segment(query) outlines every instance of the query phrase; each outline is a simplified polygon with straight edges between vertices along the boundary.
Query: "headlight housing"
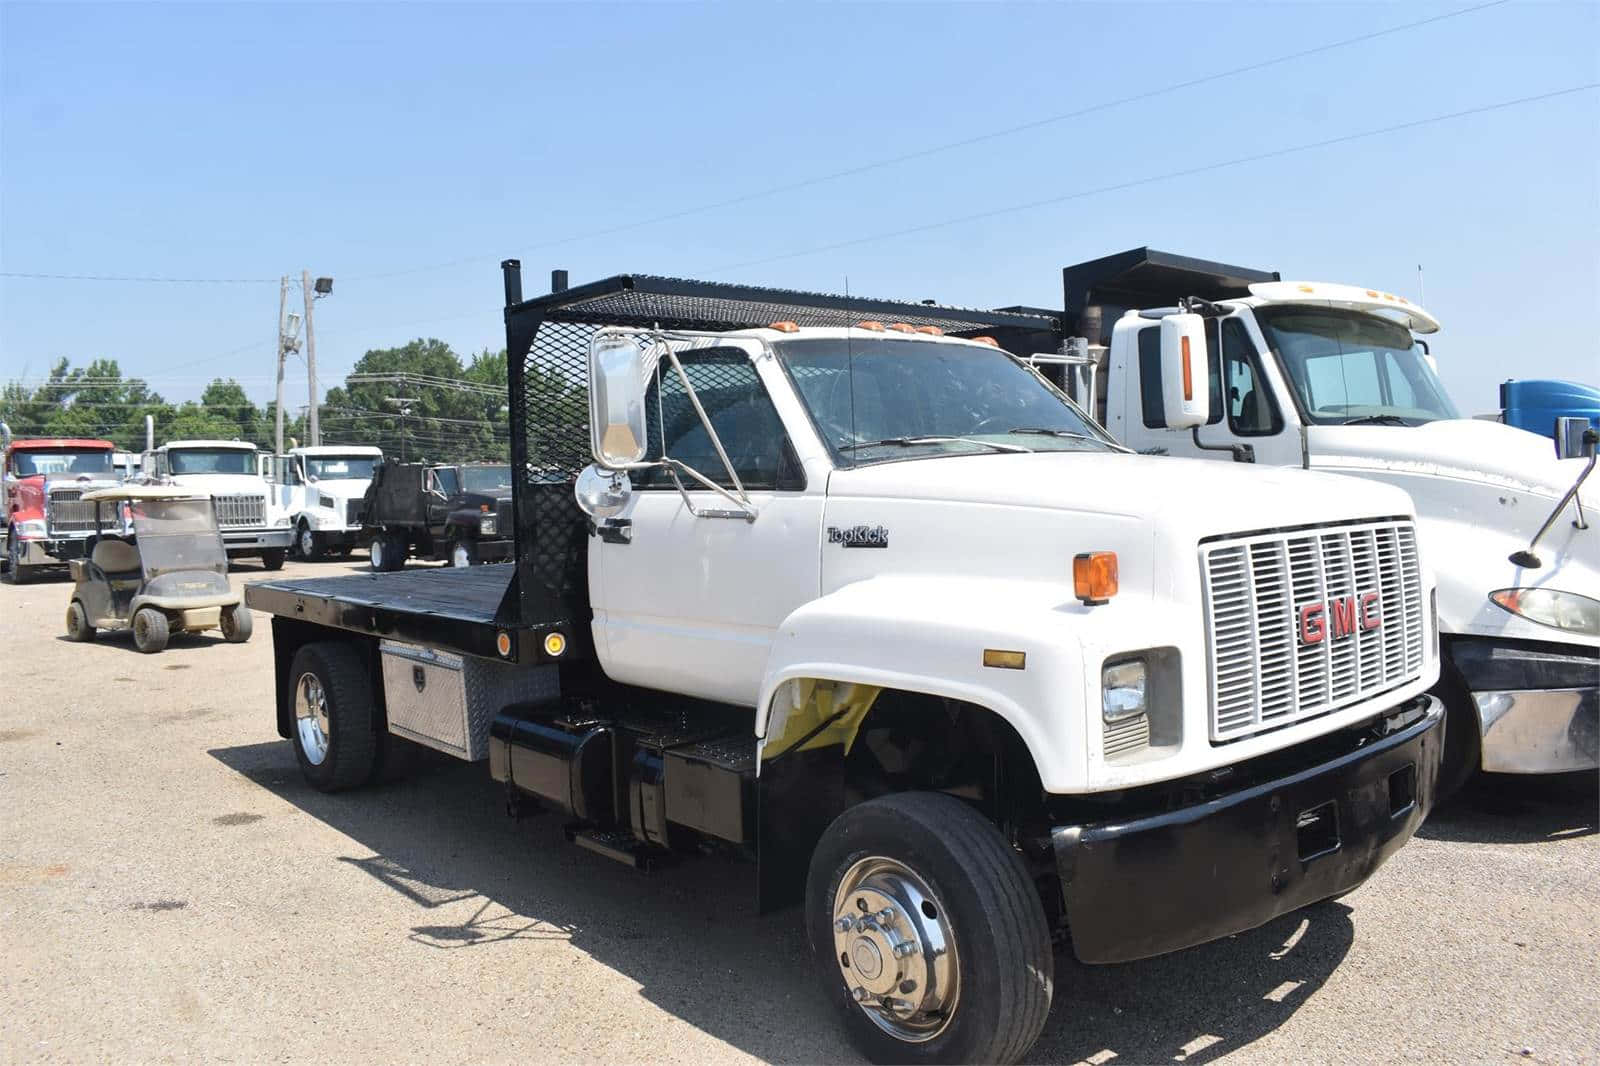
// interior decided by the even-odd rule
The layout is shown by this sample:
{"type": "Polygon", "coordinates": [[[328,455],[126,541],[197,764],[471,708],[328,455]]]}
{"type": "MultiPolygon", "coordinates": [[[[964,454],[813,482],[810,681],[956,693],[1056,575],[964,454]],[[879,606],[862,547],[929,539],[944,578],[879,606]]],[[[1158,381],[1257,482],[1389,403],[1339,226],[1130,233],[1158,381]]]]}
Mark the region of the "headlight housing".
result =
{"type": "Polygon", "coordinates": [[[1148,667],[1143,657],[1107,663],[1102,669],[1102,712],[1104,722],[1111,723],[1148,713],[1148,667]]]}
{"type": "Polygon", "coordinates": [[[480,519],[480,535],[491,536],[497,534],[497,516],[490,514],[484,514],[480,519]]]}
{"type": "Polygon", "coordinates": [[[1547,588],[1508,588],[1494,591],[1489,596],[1490,601],[1508,612],[1533,622],[1563,631],[1589,636],[1600,636],[1600,601],[1580,594],[1547,588]]]}
{"type": "Polygon", "coordinates": [[[19,539],[43,539],[47,534],[46,522],[42,519],[27,519],[16,524],[19,539]]]}

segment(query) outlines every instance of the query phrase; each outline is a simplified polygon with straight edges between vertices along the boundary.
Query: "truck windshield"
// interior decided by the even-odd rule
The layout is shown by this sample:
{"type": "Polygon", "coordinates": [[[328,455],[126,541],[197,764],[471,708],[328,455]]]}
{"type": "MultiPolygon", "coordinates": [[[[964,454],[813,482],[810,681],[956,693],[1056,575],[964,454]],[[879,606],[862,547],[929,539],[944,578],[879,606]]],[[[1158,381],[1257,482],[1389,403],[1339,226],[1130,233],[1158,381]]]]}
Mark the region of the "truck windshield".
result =
{"type": "Polygon", "coordinates": [[[61,474],[79,475],[86,474],[109,474],[113,472],[111,450],[64,449],[15,451],[12,456],[12,473],[18,477],[61,474]]]}
{"type": "Polygon", "coordinates": [[[1459,418],[1435,372],[1417,348],[1407,328],[1374,315],[1331,308],[1288,306],[1257,309],[1256,315],[1269,349],[1276,353],[1296,391],[1300,407],[1310,422],[1321,424],[1384,424],[1413,426],[1436,420],[1459,418]]]}
{"type": "Polygon", "coordinates": [[[253,452],[240,449],[182,449],[168,451],[168,459],[171,473],[175,475],[201,475],[210,474],[233,475],[254,475],[256,471],[253,452]]]}
{"type": "Polygon", "coordinates": [[[374,456],[306,456],[306,472],[309,477],[316,480],[349,479],[370,480],[378,458],[374,456]]]}
{"type": "Polygon", "coordinates": [[[153,499],[132,501],[129,506],[143,568],[148,579],[173,571],[209,570],[226,573],[226,555],[214,516],[212,500],[206,498],[169,500],[153,499]]]}
{"type": "Polygon", "coordinates": [[[510,466],[480,466],[478,467],[463,467],[461,471],[462,487],[465,492],[489,495],[499,495],[508,494],[511,490],[510,466]]]}
{"type": "Polygon", "coordinates": [[[1116,446],[1060,393],[1009,354],[994,348],[904,339],[826,339],[779,341],[774,346],[826,443],[842,466],[941,455],[1034,451],[1113,450],[1116,446]]]}

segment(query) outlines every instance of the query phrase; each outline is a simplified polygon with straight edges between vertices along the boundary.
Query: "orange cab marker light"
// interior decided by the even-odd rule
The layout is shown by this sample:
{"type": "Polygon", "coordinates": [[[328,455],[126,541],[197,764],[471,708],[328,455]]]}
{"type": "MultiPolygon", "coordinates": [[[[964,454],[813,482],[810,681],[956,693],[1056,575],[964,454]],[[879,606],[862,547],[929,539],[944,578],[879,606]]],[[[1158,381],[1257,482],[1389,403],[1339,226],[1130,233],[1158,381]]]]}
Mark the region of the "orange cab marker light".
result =
{"type": "Polygon", "coordinates": [[[984,649],[983,654],[983,666],[990,668],[1022,670],[1026,668],[1026,657],[1025,652],[1012,650],[992,649],[984,649]]]}
{"type": "Polygon", "coordinates": [[[880,322],[872,320],[865,320],[857,323],[856,327],[861,329],[880,332],[885,330],[884,325],[880,322]]]}
{"type": "Polygon", "coordinates": [[[1180,338],[1181,346],[1182,383],[1184,400],[1188,402],[1192,401],[1193,395],[1190,338],[1186,335],[1180,338]]]}
{"type": "Polygon", "coordinates": [[[1306,293],[1311,293],[1315,291],[1313,286],[1308,284],[1301,284],[1297,286],[1299,291],[1306,293]]]}
{"type": "Polygon", "coordinates": [[[971,341],[997,348],[999,347],[997,340],[991,336],[983,335],[971,337],[971,341]]]}
{"type": "Polygon", "coordinates": [[[1118,593],[1118,566],[1116,553],[1102,551],[1078,554],[1073,559],[1074,593],[1085,605],[1102,605],[1118,593]]]}
{"type": "Polygon", "coordinates": [[[914,327],[906,323],[893,323],[887,327],[889,330],[904,333],[911,333],[915,332],[914,327]]]}
{"type": "Polygon", "coordinates": [[[1364,291],[1368,297],[1375,298],[1379,297],[1379,292],[1374,290],[1369,289],[1364,291]]]}
{"type": "Polygon", "coordinates": [[[793,333],[798,332],[800,327],[793,321],[785,320],[771,322],[769,328],[786,333],[793,333]]]}
{"type": "Polygon", "coordinates": [[[943,336],[944,332],[940,327],[932,325],[925,325],[916,327],[915,332],[921,334],[925,334],[935,336],[943,336]]]}

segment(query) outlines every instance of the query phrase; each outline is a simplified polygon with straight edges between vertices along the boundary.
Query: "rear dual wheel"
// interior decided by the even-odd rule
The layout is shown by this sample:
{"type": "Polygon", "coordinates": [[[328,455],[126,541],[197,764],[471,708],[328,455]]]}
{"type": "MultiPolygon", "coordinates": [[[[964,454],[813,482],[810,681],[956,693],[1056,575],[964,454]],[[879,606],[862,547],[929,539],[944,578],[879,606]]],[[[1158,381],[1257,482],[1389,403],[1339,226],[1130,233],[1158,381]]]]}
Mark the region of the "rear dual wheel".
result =
{"type": "Polygon", "coordinates": [[[958,799],[937,793],[906,793],[876,798],[847,810],[828,828],[812,857],[807,887],[807,926],[819,976],[855,1044],[875,1063],[1015,1062],[1028,1052],[1044,1026],[1052,998],[1053,958],[1049,931],[1037,891],[1020,858],[989,821],[958,799]]]}

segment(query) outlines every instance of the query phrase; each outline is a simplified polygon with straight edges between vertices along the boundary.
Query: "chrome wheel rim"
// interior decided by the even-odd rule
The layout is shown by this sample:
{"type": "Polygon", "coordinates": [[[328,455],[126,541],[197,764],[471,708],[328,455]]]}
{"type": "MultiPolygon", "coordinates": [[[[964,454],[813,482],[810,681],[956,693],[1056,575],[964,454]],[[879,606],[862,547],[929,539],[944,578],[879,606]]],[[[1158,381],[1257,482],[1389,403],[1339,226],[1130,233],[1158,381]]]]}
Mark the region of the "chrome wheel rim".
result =
{"type": "Polygon", "coordinates": [[[383,565],[383,551],[381,539],[376,539],[372,541],[369,550],[369,555],[371,567],[376,570],[381,570],[383,565]]]}
{"type": "Polygon", "coordinates": [[[960,975],[955,937],[944,906],[921,877],[898,860],[878,856],[861,859],[846,872],[836,891],[832,915],[835,956],[849,996],[874,1024],[897,1040],[918,1044],[935,1038],[949,1026],[958,1004],[960,975]]]}
{"type": "Polygon", "coordinates": [[[314,538],[312,532],[309,528],[303,527],[300,533],[300,549],[303,557],[309,558],[313,552],[314,548],[314,538]]]}
{"type": "Polygon", "coordinates": [[[458,542],[452,549],[451,562],[453,567],[466,567],[470,565],[470,558],[466,546],[458,542]]]}
{"type": "Polygon", "coordinates": [[[303,753],[312,765],[321,765],[326,758],[329,744],[329,717],[326,693],[318,677],[309,671],[302,675],[296,685],[295,694],[295,708],[297,731],[303,753]]]}

